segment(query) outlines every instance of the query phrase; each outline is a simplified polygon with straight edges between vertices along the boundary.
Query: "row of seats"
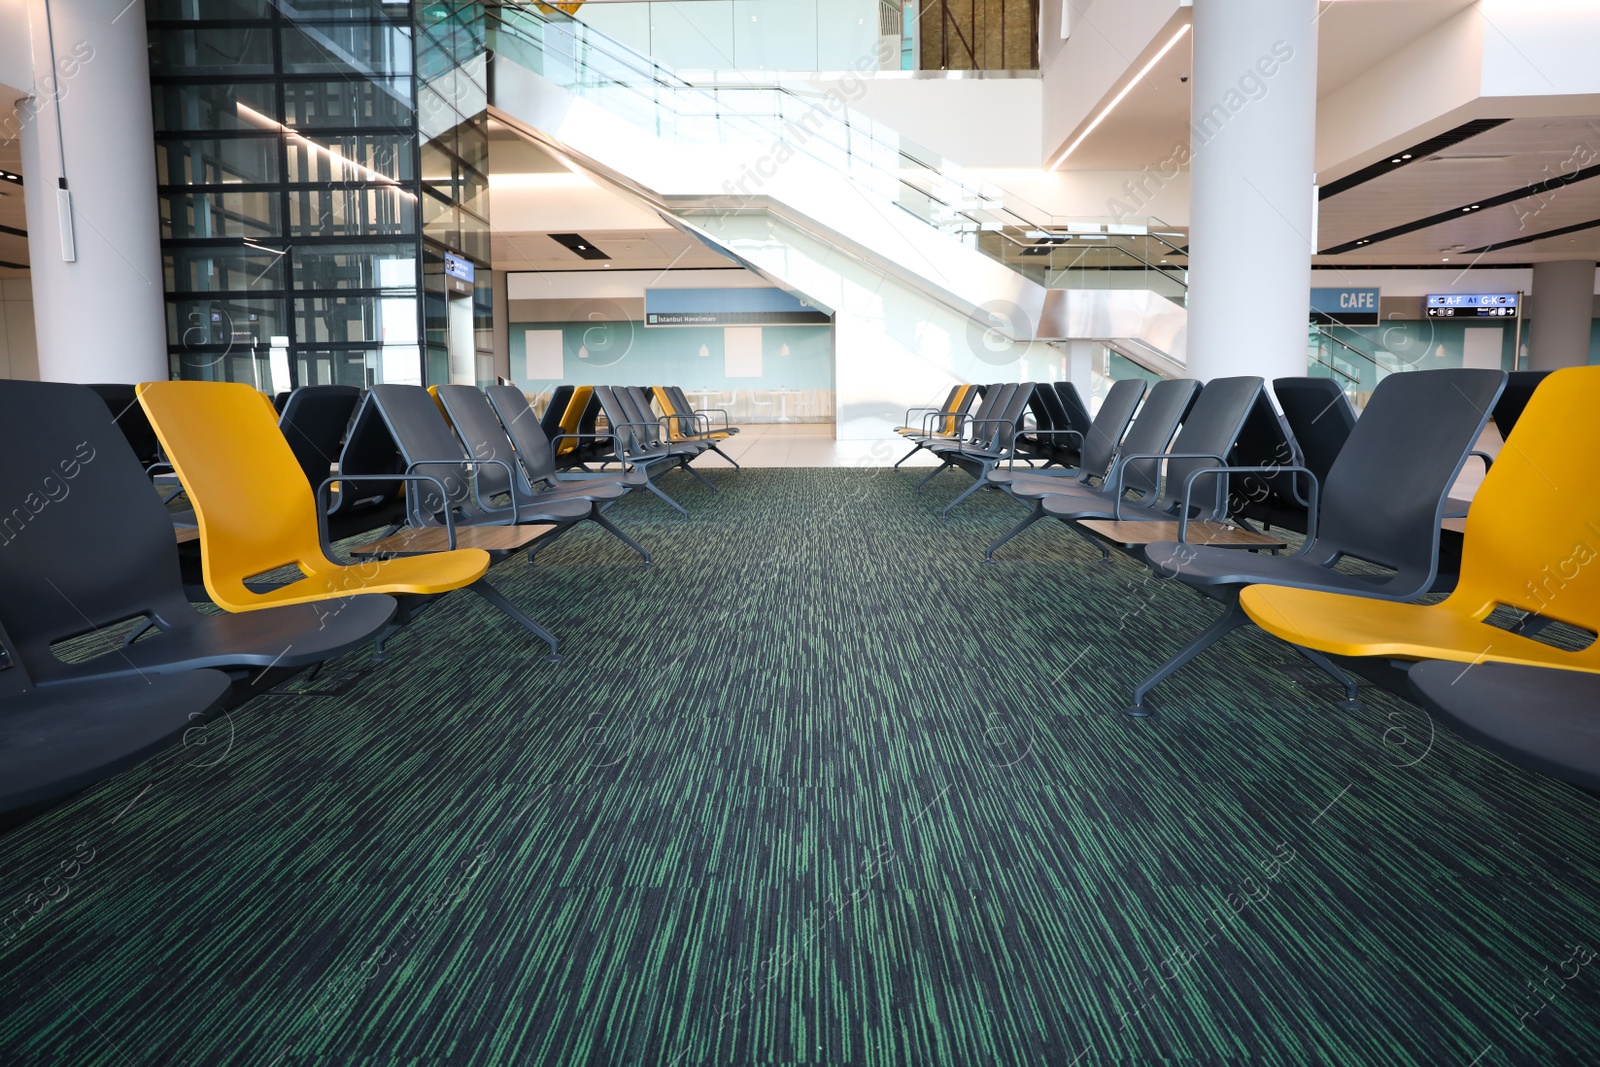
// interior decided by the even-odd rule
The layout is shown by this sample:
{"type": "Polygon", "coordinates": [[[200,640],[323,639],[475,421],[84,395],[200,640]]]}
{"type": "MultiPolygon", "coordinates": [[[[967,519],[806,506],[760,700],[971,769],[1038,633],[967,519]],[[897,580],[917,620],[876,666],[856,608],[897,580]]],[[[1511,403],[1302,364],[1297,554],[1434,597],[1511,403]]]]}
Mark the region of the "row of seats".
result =
{"type": "Polygon", "coordinates": [[[1208,382],[1116,382],[1092,423],[1079,468],[1047,471],[1018,466],[1021,451],[983,476],[1030,510],[985,556],[1046,515],[1065,521],[1108,554],[1108,545],[1139,555],[1159,577],[1174,579],[1223,607],[1216,621],[1137,686],[1127,712],[1142,717],[1150,690],[1239,626],[1250,622],[1296,647],[1344,688],[1346,707],[1356,707],[1357,689],[1345,667],[1416,698],[1512,758],[1591,788],[1600,787],[1600,740],[1591,711],[1600,691],[1600,573],[1600,520],[1592,503],[1600,483],[1588,419],[1600,403],[1600,367],[1550,373],[1458,369],[1392,374],[1381,383],[1358,419],[1335,383],[1324,379],[1280,379],[1272,384],[1284,414],[1279,419],[1259,378],[1225,378],[1208,382]],[[1449,494],[1492,416],[1506,443],[1470,504],[1449,494]],[[1278,524],[1305,535],[1295,552],[1283,556],[1252,520],[1266,529],[1278,524]],[[1554,641],[1538,638],[1557,622],[1589,636],[1554,641]],[[1205,542],[1220,529],[1229,547],[1205,542]]]}
{"type": "Polygon", "coordinates": [[[683,465],[738,430],[690,408],[676,389],[661,389],[667,422],[654,417],[641,390],[589,390],[614,421],[597,447],[564,465],[522,392],[514,387],[302,387],[275,405],[247,385],[182,381],[109,388],[0,381],[0,436],[9,462],[0,471],[0,493],[23,504],[0,520],[0,798],[0,812],[41,804],[125,767],[224,708],[370,641],[381,659],[386,641],[440,595],[469,588],[547,644],[551,662],[559,659],[559,642],[488,583],[490,565],[526,547],[530,557],[579,522],[599,525],[650,562],[649,554],[603,513],[649,479],[657,451],[683,465]],[[334,553],[330,539],[377,530],[381,536],[347,564],[334,553]],[[81,644],[109,631],[120,637],[64,659],[56,653],[65,641],[81,644]],[[166,501],[152,489],[151,478],[175,480],[186,500],[166,501]],[[197,611],[195,600],[212,602],[222,613],[197,611]],[[107,717],[108,700],[123,710],[107,717]]]}

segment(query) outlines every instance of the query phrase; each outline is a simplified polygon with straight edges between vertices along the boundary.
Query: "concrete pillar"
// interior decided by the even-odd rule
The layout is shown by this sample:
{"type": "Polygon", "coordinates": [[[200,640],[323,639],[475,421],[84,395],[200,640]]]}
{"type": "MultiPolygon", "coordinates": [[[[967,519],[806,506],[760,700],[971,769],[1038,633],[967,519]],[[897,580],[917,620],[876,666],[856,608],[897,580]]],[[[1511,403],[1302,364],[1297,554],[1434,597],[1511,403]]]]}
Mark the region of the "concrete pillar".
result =
{"type": "Polygon", "coordinates": [[[1096,342],[1085,340],[1070,340],[1065,342],[1066,356],[1066,380],[1071,382],[1092,414],[1096,407],[1093,394],[1093,372],[1095,351],[1098,346],[1096,342]]]}
{"type": "Polygon", "coordinates": [[[1596,265],[1593,261],[1538,262],[1533,266],[1532,319],[1530,335],[1528,370],[1550,370],[1589,364],[1595,303],[1596,265]]]}
{"type": "Polygon", "coordinates": [[[169,378],[144,0],[49,0],[48,13],[44,0],[28,0],[35,86],[21,137],[33,299],[41,379],[57,381],[130,383],[169,378]],[[65,211],[62,178],[71,203],[65,211]],[[63,226],[62,214],[70,215],[70,228],[63,226]]]}
{"type": "Polygon", "coordinates": [[[1190,282],[1187,363],[1191,375],[1201,379],[1253,373],[1267,379],[1305,374],[1308,362],[1307,330],[1311,272],[1317,60],[1317,0],[1195,0],[1192,85],[1190,282]]]}

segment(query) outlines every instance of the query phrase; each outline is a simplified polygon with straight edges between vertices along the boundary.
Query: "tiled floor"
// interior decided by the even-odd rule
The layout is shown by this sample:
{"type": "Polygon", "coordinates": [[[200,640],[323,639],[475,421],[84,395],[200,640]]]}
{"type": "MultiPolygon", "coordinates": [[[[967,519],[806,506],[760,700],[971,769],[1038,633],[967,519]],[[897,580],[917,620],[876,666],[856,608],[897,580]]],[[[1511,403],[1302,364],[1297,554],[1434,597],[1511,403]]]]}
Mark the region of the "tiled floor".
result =
{"type": "MultiPolygon", "coordinates": [[[[821,423],[744,423],[740,433],[723,444],[722,450],[742,465],[756,467],[876,467],[892,465],[910,450],[910,445],[898,441],[840,441],[834,439],[835,425],[831,422],[821,423]]],[[[723,461],[713,453],[696,462],[705,467],[721,465],[723,461]]],[[[928,453],[922,452],[905,466],[929,465],[928,453]]]]}

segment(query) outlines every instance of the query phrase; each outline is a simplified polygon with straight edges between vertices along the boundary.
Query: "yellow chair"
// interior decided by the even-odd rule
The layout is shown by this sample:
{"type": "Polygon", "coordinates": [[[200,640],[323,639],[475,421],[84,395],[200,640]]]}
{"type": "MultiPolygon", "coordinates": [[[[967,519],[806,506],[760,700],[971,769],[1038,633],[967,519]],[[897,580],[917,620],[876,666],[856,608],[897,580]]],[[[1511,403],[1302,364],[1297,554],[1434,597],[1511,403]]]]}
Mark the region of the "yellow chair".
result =
{"type": "Polygon", "coordinates": [[[1600,366],[1555,371],[1539,386],[1476,495],[1466,519],[1460,577],[1454,593],[1437,605],[1418,605],[1267,585],[1248,586],[1241,593],[1240,604],[1258,626],[1289,643],[1335,655],[1473,663],[1489,661],[1600,672],[1600,641],[1578,652],[1559,649],[1484,621],[1498,605],[1528,613],[1536,626],[1560,621],[1592,632],[1600,630],[1600,450],[1594,443],[1594,413],[1600,409],[1600,366]]]}
{"type": "Polygon", "coordinates": [[[593,386],[583,385],[575,388],[561,417],[556,444],[556,457],[563,457],[578,450],[583,442],[574,436],[562,439],[560,435],[578,434],[582,416],[588,407],[593,396],[593,386]]]}
{"type": "Polygon", "coordinates": [[[721,440],[729,438],[732,434],[723,430],[708,429],[703,431],[686,432],[683,424],[686,420],[690,426],[694,425],[695,413],[691,411],[678,411],[666,387],[654,386],[651,391],[664,416],[668,416],[668,432],[672,440],[699,439],[707,438],[721,440]]]}
{"type": "Polygon", "coordinates": [[[469,586],[504,610],[497,592],[483,587],[491,555],[480,549],[462,549],[343,565],[330,559],[322,543],[315,495],[267,406],[260,404],[256,390],[243,384],[183,381],[146,383],[138,387],[138,397],[195,510],[199,528],[204,584],[214,603],[228,612],[242,612],[282,605],[320,602],[365,593],[430,596],[469,586]],[[259,591],[247,587],[247,580],[292,565],[303,577],[259,591]]]}

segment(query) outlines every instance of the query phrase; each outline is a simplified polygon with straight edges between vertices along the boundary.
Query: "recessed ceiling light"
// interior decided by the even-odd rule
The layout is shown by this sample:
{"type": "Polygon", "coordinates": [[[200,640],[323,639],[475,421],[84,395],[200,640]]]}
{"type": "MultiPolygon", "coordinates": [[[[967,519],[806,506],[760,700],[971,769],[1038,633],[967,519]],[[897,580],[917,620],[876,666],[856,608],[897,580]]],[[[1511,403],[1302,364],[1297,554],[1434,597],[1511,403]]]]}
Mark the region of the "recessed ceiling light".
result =
{"type": "Polygon", "coordinates": [[[1398,157],[1391,159],[1391,164],[1398,164],[1402,162],[1402,159],[1398,157]]]}
{"type": "Polygon", "coordinates": [[[1449,262],[1450,258],[1451,257],[1443,257],[1442,261],[1445,262],[1449,262]]]}

